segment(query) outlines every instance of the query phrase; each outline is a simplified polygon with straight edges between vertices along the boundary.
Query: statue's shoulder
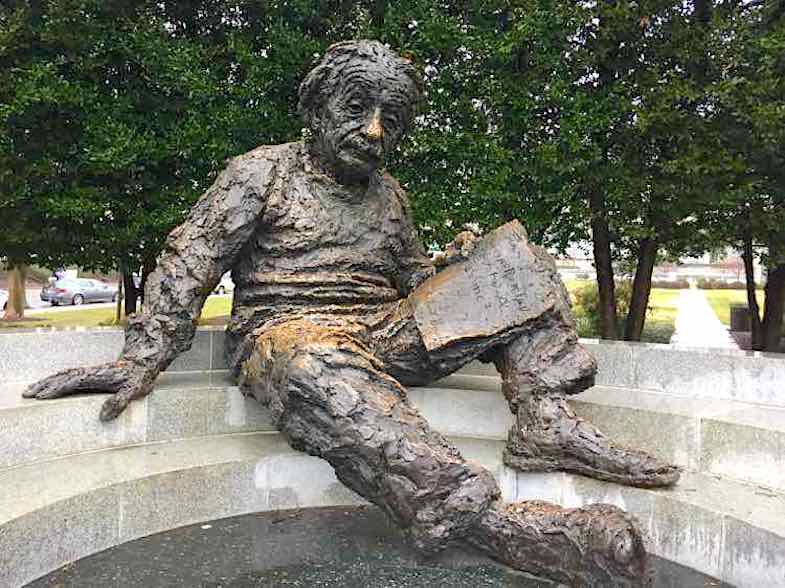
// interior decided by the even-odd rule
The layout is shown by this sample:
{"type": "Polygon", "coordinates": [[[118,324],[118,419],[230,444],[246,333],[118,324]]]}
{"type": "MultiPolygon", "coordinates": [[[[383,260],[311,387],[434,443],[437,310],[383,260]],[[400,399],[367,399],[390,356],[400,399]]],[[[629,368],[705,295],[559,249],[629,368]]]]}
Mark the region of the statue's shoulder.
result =
{"type": "Polygon", "coordinates": [[[409,200],[405,189],[400,184],[397,179],[392,176],[389,172],[385,171],[382,175],[382,181],[391,193],[394,203],[401,208],[404,214],[408,214],[410,210],[409,200]]]}
{"type": "Polygon", "coordinates": [[[232,158],[227,161],[227,170],[240,174],[257,173],[261,170],[276,168],[280,171],[295,164],[298,160],[303,147],[301,141],[276,145],[265,145],[259,146],[248,152],[232,158]]]}

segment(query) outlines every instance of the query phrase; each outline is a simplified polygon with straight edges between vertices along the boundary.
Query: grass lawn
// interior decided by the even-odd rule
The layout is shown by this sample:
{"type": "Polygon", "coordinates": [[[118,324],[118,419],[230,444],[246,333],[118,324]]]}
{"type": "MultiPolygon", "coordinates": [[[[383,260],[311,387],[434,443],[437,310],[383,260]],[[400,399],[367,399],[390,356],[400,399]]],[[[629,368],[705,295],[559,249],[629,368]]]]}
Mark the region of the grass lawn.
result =
{"type": "MultiPolygon", "coordinates": [[[[668,343],[675,330],[675,324],[678,300],[682,290],[672,289],[662,289],[656,288],[651,291],[648,307],[649,307],[641,340],[646,342],[663,343],[668,343]]],[[[597,338],[598,334],[596,327],[582,312],[580,308],[574,305],[574,309],[580,337],[597,338]]],[[[564,283],[572,296],[579,289],[594,284],[593,280],[585,281],[571,280],[564,283]]],[[[618,326],[623,332],[623,324],[618,326]]]]}
{"type": "MultiPolygon", "coordinates": [[[[18,328],[51,327],[59,328],[66,327],[86,327],[109,326],[115,325],[116,307],[91,308],[87,306],[76,310],[50,310],[26,316],[25,320],[8,322],[0,320],[0,329],[18,328]]],[[[210,296],[205,304],[200,319],[200,324],[220,324],[224,322],[230,313],[232,296],[210,296]]]]}
{"type": "MultiPolygon", "coordinates": [[[[730,305],[737,305],[747,306],[747,297],[746,290],[703,290],[707,300],[717,316],[724,325],[730,326],[730,305]]],[[[764,291],[760,289],[756,291],[756,297],[761,308],[763,308],[764,300],[764,291]]]]}
{"type": "Polygon", "coordinates": [[[678,309],[678,300],[683,290],[671,289],[655,289],[650,292],[649,307],[641,339],[647,342],[668,343],[675,330],[675,322],[678,309]]]}
{"type": "MultiPolygon", "coordinates": [[[[77,310],[64,311],[52,310],[30,315],[23,321],[8,322],[0,321],[0,329],[43,327],[83,327],[114,326],[115,307],[92,308],[84,307],[77,310]]],[[[645,341],[667,343],[675,328],[676,306],[680,290],[653,289],[651,294],[648,313],[642,339],[645,341]]],[[[200,324],[225,324],[231,309],[232,296],[210,296],[207,301],[200,318],[200,324]]],[[[576,311],[576,315],[580,335],[584,337],[596,337],[597,333],[593,331],[588,321],[576,311]]],[[[586,281],[571,281],[566,284],[569,291],[573,292],[587,283],[586,281]]],[[[732,291],[713,291],[725,294],[732,291]]]]}

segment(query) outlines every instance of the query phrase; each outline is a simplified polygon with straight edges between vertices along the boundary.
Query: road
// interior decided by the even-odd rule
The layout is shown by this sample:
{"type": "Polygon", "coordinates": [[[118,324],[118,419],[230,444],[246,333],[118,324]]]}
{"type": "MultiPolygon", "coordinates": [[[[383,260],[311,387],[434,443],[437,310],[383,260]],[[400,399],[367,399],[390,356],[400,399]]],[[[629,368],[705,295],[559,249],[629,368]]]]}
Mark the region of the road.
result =
{"type": "MultiPolygon", "coordinates": [[[[83,305],[51,306],[48,302],[40,300],[40,289],[26,289],[26,296],[28,307],[26,314],[34,315],[44,311],[61,312],[66,312],[88,308],[102,308],[115,307],[116,303],[112,302],[100,303],[92,303],[83,305]]],[[[219,295],[213,294],[210,297],[219,295]]]]}

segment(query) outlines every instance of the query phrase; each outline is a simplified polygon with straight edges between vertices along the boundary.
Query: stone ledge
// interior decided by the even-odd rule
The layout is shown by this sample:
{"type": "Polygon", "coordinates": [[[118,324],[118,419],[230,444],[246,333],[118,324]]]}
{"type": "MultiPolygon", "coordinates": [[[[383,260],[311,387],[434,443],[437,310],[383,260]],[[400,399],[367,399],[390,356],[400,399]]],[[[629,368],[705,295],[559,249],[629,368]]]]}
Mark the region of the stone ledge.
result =
{"type": "MultiPolygon", "coordinates": [[[[599,361],[598,385],[642,389],[687,396],[749,402],[785,407],[785,391],[782,386],[785,376],[785,355],[720,349],[683,348],[678,346],[638,343],[583,340],[599,361]]],[[[123,346],[123,332],[116,329],[45,331],[0,333],[0,371],[4,383],[31,382],[64,368],[89,365],[115,359],[123,346]]],[[[170,366],[170,372],[219,370],[227,368],[223,353],[225,335],[221,326],[199,328],[192,348],[170,366]]],[[[476,375],[495,375],[494,366],[475,363],[468,369],[476,375]]]]}
{"type": "MultiPolygon", "coordinates": [[[[1,389],[0,401],[0,469],[108,448],[223,434],[274,431],[268,411],[253,400],[244,398],[225,372],[186,372],[178,374],[163,374],[153,395],[133,403],[114,423],[102,423],[96,418],[106,395],[88,395],[43,402],[22,399],[14,386],[1,389]]],[[[659,457],[694,471],[704,472],[785,491],[785,473],[780,465],[785,448],[785,409],[735,402],[686,398],[659,393],[610,387],[596,387],[572,399],[574,409],[622,445],[647,449],[659,457]]],[[[499,378],[462,372],[437,382],[438,387],[411,388],[410,399],[438,431],[451,436],[496,440],[504,440],[513,421],[500,390],[499,378]]]]}
{"type": "MultiPolygon", "coordinates": [[[[356,504],[362,500],[339,484],[327,462],[292,451],[278,434],[249,434],[222,436],[103,451],[0,472],[0,586],[20,586],[68,562],[137,537],[206,520],[266,510],[356,504]]],[[[596,502],[612,502],[636,515],[649,535],[651,552],[742,587],[785,586],[785,498],[752,487],[701,475],[688,475],[676,490],[662,491],[635,489],[564,474],[520,474],[499,465],[502,442],[465,439],[453,439],[466,456],[488,466],[499,479],[506,500],[547,499],[570,507],[596,502]]]]}

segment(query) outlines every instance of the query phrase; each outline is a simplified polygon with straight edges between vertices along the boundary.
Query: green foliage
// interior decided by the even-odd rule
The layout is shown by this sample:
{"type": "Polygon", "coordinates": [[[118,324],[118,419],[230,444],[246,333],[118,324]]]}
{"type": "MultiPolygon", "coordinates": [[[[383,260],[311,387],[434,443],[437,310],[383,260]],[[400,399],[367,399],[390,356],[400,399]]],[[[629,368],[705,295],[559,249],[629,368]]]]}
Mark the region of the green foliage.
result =
{"type": "Polygon", "coordinates": [[[770,6],[746,8],[739,2],[709,2],[706,17],[694,14],[694,3],[671,0],[575,2],[571,0],[475,0],[391,0],[369,3],[305,0],[283,1],[175,0],[8,0],[0,9],[0,252],[11,259],[50,265],[73,264],[110,271],[121,258],[133,266],[155,257],[167,232],[175,226],[229,158],[259,145],[294,140],[301,134],[295,94],[304,74],[330,43],[347,38],[376,37],[415,57],[426,82],[426,98],[412,134],[390,165],[410,192],[425,242],[444,244],[468,221],[487,229],[515,217],[524,221],[534,241],[560,249],[572,242],[591,239],[588,193],[599,186],[611,233],[613,258],[633,269],[641,239],[653,239],[672,256],[700,252],[720,242],[738,243],[741,229],[753,231],[760,245],[778,241],[785,225],[785,71],[785,25],[770,6]]]}
{"type": "MultiPolygon", "coordinates": [[[[573,292],[573,310],[578,322],[583,324],[583,330],[587,333],[595,334],[599,332],[600,322],[598,287],[596,283],[587,283],[573,292]]],[[[628,312],[632,293],[632,283],[628,280],[616,282],[615,289],[617,304],[617,312],[620,324],[628,312]]]]}
{"type": "Polygon", "coordinates": [[[691,286],[688,281],[684,279],[677,279],[679,280],[669,281],[662,280],[656,281],[652,281],[652,288],[663,289],[672,289],[676,290],[687,289],[691,286]]]}
{"type": "Polygon", "coordinates": [[[697,288],[705,290],[746,290],[746,285],[742,282],[726,282],[722,280],[706,278],[702,278],[697,281],[697,288]]]}

